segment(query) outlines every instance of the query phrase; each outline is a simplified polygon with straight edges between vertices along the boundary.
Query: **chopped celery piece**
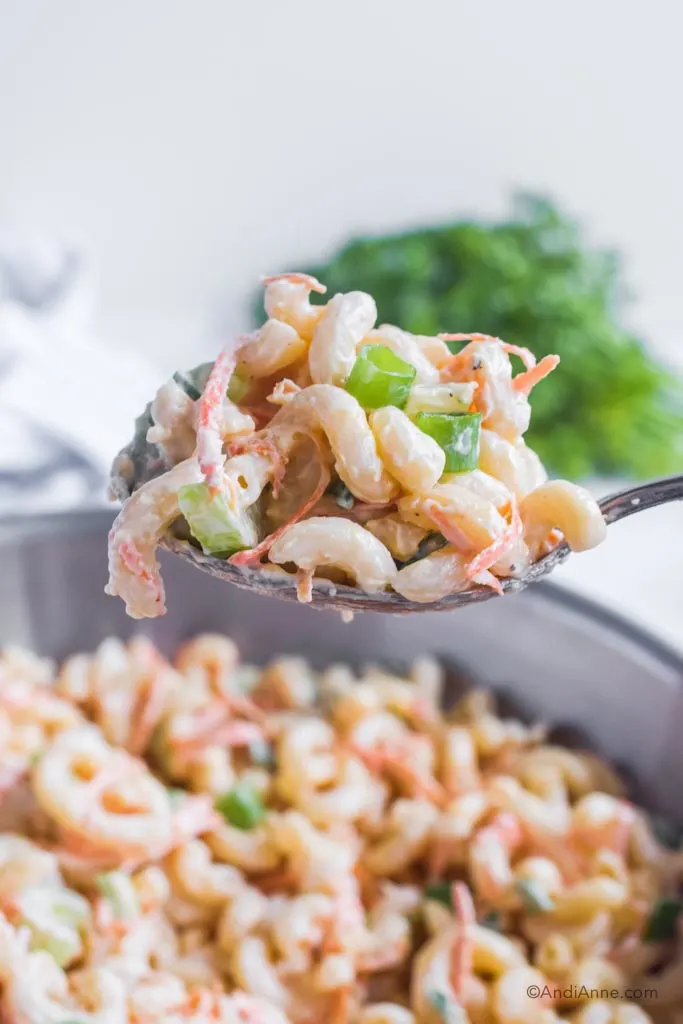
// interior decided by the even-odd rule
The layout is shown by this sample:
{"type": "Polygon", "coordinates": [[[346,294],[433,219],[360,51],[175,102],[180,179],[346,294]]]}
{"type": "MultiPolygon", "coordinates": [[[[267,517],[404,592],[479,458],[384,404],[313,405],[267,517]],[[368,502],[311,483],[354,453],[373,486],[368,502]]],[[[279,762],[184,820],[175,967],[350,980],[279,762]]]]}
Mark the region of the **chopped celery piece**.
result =
{"type": "Polygon", "coordinates": [[[250,830],[260,823],[266,815],[266,811],[260,796],[253,786],[243,782],[238,784],[217,799],[216,808],[223,816],[229,824],[244,830],[250,830]]]}
{"type": "Polygon", "coordinates": [[[130,877],[121,871],[110,871],[96,876],[95,881],[100,892],[110,903],[118,919],[128,919],[137,917],[139,913],[139,905],[137,895],[130,877]]]}
{"type": "Polygon", "coordinates": [[[675,898],[666,897],[656,901],[646,926],[644,936],[645,942],[660,942],[669,941],[675,938],[677,921],[683,908],[681,901],[675,898]]]}
{"type": "Polygon", "coordinates": [[[232,510],[223,493],[212,497],[205,482],[182,486],[178,493],[179,505],[192,534],[201,545],[206,554],[228,555],[241,550],[255,546],[258,542],[258,535],[255,524],[246,512],[232,510]]]}
{"type": "Polygon", "coordinates": [[[476,388],[475,383],[452,383],[432,385],[416,385],[412,388],[405,407],[406,414],[414,418],[419,412],[433,413],[466,413],[472,402],[476,388]]]}
{"type": "Polygon", "coordinates": [[[536,882],[526,879],[521,879],[517,881],[515,888],[523,901],[525,910],[529,913],[542,913],[552,910],[554,906],[554,902],[545,889],[536,882]]]}
{"type": "Polygon", "coordinates": [[[419,413],[415,418],[416,425],[425,433],[432,437],[444,451],[446,456],[445,473],[455,473],[477,469],[479,458],[481,413],[459,415],[435,413],[419,413]]]}
{"type": "Polygon", "coordinates": [[[361,347],[346,384],[346,390],[366,409],[374,409],[390,406],[401,408],[405,405],[412,385],[417,374],[414,367],[400,358],[388,346],[370,344],[361,347]]]}

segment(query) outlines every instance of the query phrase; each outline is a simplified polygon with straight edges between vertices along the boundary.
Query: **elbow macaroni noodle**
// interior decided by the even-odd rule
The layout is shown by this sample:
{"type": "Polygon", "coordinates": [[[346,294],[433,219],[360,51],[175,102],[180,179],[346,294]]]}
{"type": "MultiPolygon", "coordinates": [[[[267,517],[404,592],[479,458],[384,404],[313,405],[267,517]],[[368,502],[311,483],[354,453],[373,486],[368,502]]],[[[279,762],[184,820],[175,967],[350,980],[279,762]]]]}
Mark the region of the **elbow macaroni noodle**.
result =
{"type": "Polygon", "coordinates": [[[421,657],[407,679],[369,665],[357,679],[341,665],[316,674],[301,658],[279,658],[262,670],[240,664],[237,647],[225,637],[207,634],[188,642],[170,663],[145,639],[105,641],[92,656],[74,655],[55,674],[49,663],[11,648],[0,654],[0,1018],[19,1024],[426,1024],[668,1024],[683,1019],[683,950],[673,918],[660,934],[662,908],[674,908],[683,873],[683,852],[660,845],[645,814],[625,800],[621,781],[594,755],[549,744],[542,728],[498,717],[491,698],[475,690],[447,712],[441,708],[442,677],[435,662],[421,657]]]}
{"type": "Polygon", "coordinates": [[[411,601],[428,602],[480,585],[502,593],[500,578],[519,575],[563,537],[575,551],[593,547],[604,539],[605,524],[597,504],[584,490],[566,481],[548,482],[539,458],[523,441],[531,416],[529,393],[557,364],[557,357],[547,356],[538,363],[530,352],[485,335],[414,336],[392,325],[375,326],[378,311],[372,297],[360,291],[337,295],[313,305],[310,296],[326,289],[311,276],[292,273],[264,279],[267,320],[261,329],[227,344],[202,388],[187,395],[175,378],[161,388],[152,404],[148,438],[166,471],[141,485],[125,504],[109,537],[110,593],[121,596],[134,617],[156,616],[166,611],[155,549],[167,530],[181,529],[193,536],[193,521],[184,522],[177,494],[182,486],[206,482],[212,500],[224,499],[223,517],[232,515],[250,524],[228,548],[197,537],[209,554],[291,575],[301,600],[311,600],[311,578],[335,572],[335,581],[370,590],[392,588],[411,601]],[[397,531],[397,521],[425,531],[422,539],[408,547],[397,531]],[[378,372],[362,394],[351,387],[357,362],[361,373],[378,372]],[[379,353],[395,368],[368,371],[373,354],[379,353]],[[457,416],[475,416],[481,428],[458,426],[457,416]],[[349,543],[340,559],[341,522],[345,522],[349,543]],[[526,369],[514,376],[511,355],[520,357],[526,369]],[[433,435],[422,416],[441,418],[433,435]],[[437,431],[465,431],[450,443],[437,431]],[[399,392],[395,380],[402,366],[399,392]]]}

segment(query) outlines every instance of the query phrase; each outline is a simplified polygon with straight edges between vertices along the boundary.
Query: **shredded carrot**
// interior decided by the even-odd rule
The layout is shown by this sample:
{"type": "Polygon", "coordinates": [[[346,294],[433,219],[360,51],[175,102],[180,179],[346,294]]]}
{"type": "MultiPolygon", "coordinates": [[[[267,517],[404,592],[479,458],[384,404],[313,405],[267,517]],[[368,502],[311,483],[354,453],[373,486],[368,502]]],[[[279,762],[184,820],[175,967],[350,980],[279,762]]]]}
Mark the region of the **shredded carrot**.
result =
{"type": "Polygon", "coordinates": [[[351,748],[353,753],[360,757],[371,771],[376,772],[383,770],[388,770],[409,787],[417,795],[421,795],[442,807],[449,802],[448,794],[442,785],[432,776],[423,774],[404,760],[409,753],[409,749],[399,744],[382,744],[378,747],[369,750],[352,744],[351,748]]]}
{"type": "Polygon", "coordinates": [[[225,346],[215,361],[198,404],[197,431],[197,446],[196,451],[201,472],[209,486],[210,492],[214,496],[220,493],[223,483],[223,469],[224,461],[222,450],[223,403],[231,377],[236,365],[238,350],[243,341],[233,340],[225,346]]]}
{"type": "Polygon", "coordinates": [[[515,377],[512,382],[512,386],[515,391],[528,396],[534,386],[546,377],[556,368],[560,361],[560,357],[556,355],[546,355],[538,364],[515,377]]]}
{"type": "Polygon", "coordinates": [[[513,495],[510,505],[510,522],[506,529],[489,545],[480,552],[467,566],[467,576],[471,581],[490,586],[499,593],[503,593],[500,581],[489,571],[493,565],[512,549],[522,535],[523,529],[516,501],[513,495]]]}
{"type": "Polygon", "coordinates": [[[459,927],[457,931],[451,948],[450,965],[450,983],[456,997],[461,1003],[465,995],[465,989],[468,979],[472,976],[474,944],[471,928],[476,922],[476,915],[471,893],[468,886],[463,882],[456,882],[452,887],[452,902],[459,927]]]}
{"type": "Polygon", "coordinates": [[[261,277],[261,283],[265,286],[281,280],[286,280],[292,283],[305,285],[312,291],[324,294],[327,290],[326,286],[320,283],[316,278],[311,275],[299,272],[288,272],[279,274],[261,277]]]}
{"type": "Polygon", "coordinates": [[[429,498],[423,504],[423,509],[425,513],[439,529],[448,542],[454,546],[458,552],[466,554],[472,551],[472,542],[463,529],[449,517],[445,509],[439,503],[429,498]]]}
{"type": "Polygon", "coordinates": [[[128,750],[135,755],[141,754],[145,751],[158,724],[165,710],[167,690],[162,676],[158,671],[152,673],[143,683],[137,695],[133,711],[131,715],[131,728],[128,743],[128,750]]]}
{"type": "Polygon", "coordinates": [[[320,468],[320,474],[314,490],[288,520],[253,548],[238,552],[227,560],[233,565],[246,565],[258,561],[267,553],[274,542],[291,526],[307,515],[320,499],[330,483],[331,476],[320,441],[314,434],[309,434],[317,449],[320,468]]]}
{"type": "Polygon", "coordinates": [[[332,1010],[329,1019],[329,1024],[348,1024],[350,1011],[350,999],[351,993],[349,987],[339,989],[334,995],[332,1010]]]}

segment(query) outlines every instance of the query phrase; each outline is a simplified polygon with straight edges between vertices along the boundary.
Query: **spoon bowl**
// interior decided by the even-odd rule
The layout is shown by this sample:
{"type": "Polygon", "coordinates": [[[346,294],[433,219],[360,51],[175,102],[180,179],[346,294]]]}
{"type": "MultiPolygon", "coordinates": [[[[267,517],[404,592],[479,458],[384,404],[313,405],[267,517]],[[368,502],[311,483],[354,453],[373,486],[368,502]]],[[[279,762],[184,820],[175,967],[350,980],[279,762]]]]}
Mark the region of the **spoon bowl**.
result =
{"type": "MultiPolygon", "coordinates": [[[[477,585],[430,603],[413,602],[395,592],[383,591],[368,593],[358,588],[314,577],[310,604],[314,607],[349,612],[372,611],[393,614],[401,614],[450,610],[499,597],[491,588],[477,585]]],[[[196,567],[238,587],[263,595],[291,601],[298,601],[295,576],[274,565],[261,566],[257,569],[233,565],[225,560],[207,554],[185,539],[166,532],[161,542],[161,547],[190,562],[196,567]]],[[[125,501],[141,484],[170,469],[157,445],[147,441],[146,436],[152,421],[149,405],[136,422],[134,439],[118,455],[112,467],[110,490],[114,500],[125,501]]],[[[608,525],[653,507],[683,498],[683,473],[627,488],[601,499],[598,503],[608,525]]],[[[568,558],[571,552],[567,542],[561,542],[547,554],[533,563],[521,577],[501,579],[503,595],[515,594],[548,575],[568,558]]]]}

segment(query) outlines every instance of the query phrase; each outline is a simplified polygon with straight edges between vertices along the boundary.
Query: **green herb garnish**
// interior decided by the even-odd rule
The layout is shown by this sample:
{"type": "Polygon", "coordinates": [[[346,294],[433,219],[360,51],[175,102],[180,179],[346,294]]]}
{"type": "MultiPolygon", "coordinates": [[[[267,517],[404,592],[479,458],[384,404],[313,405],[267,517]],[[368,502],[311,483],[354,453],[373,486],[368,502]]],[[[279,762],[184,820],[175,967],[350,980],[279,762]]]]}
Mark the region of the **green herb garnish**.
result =
{"type": "Polygon", "coordinates": [[[492,911],[484,916],[480,922],[482,926],[495,931],[501,931],[501,926],[502,920],[500,912],[492,911]]]}
{"type": "Polygon", "coordinates": [[[522,900],[526,911],[531,914],[548,912],[554,908],[554,903],[548,893],[537,882],[527,879],[519,879],[516,883],[515,888],[522,900]]]}
{"type": "Polygon", "coordinates": [[[662,942],[672,940],[676,934],[676,923],[683,907],[681,901],[676,898],[664,897],[656,902],[646,925],[644,936],[645,942],[662,942]]]}
{"type": "MultiPolygon", "coordinates": [[[[420,335],[452,331],[481,331],[531,349],[538,359],[551,352],[561,355],[561,368],[532,393],[533,416],[527,440],[555,474],[574,479],[594,474],[644,478],[678,472],[683,468],[683,386],[675,374],[655,360],[640,339],[621,325],[618,315],[626,294],[616,254],[589,250],[577,225],[552,203],[539,197],[521,196],[510,219],[494,222],[467,220],[381,237],[369,237],[351,241],[327,264],[310,270],[327,285],[329,294],[360,289],[372,294],[378,305],[379,319],[420,335]]],[[[263,322],[262,292],[257,299],[257,321],[263,322]]]]}
{"type": "Polygon", "coordinates": [[[247,783],[240,782],[231,790],[218,798],[215,805],[217,810],[221,813],[229,824],[244,830],[250,830],[257,826],[266,816],[266,809],[256,789],[247,783]]]}

